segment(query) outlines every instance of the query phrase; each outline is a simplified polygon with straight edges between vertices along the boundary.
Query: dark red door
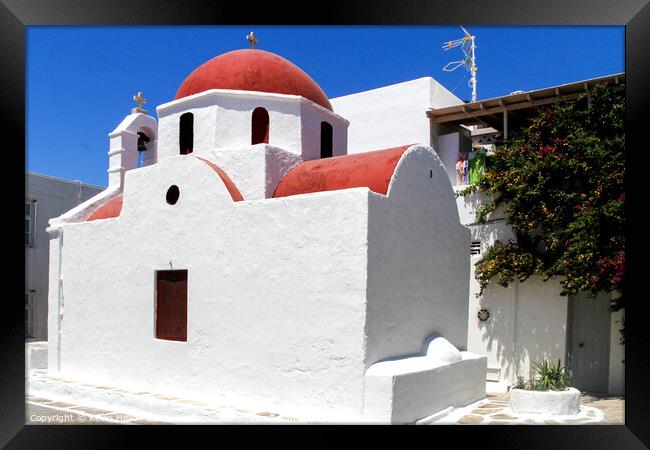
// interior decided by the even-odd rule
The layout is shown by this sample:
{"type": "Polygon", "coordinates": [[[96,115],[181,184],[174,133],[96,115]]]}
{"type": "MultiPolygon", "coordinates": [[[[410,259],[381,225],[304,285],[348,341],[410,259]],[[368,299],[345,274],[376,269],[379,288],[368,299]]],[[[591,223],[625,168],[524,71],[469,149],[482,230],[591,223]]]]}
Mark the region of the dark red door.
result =
{"type": "Polygon", "coordinates": [[[160,271],[156,272],[156,338],[163,339],[183,341],[187,341],[187,270],[175,270],[173,271],[160,271]]]}

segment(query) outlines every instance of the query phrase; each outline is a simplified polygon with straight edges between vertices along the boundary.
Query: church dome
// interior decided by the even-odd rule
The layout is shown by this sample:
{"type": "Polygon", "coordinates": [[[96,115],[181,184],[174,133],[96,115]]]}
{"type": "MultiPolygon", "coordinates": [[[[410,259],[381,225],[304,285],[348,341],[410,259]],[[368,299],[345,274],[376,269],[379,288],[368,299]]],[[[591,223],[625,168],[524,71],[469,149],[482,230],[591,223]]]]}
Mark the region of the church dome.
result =
{"type": "Polygon", "coordinates": [[[273,53],[255,49],[243,49],[229,52],[218,56],[206,62],[194,70],[181,84],[174,99],[178,99],[212,89],[242,90],[273,93],[295,95],[299,95],[330,110],[334,110],[326,95],[316,82],[307,74],[291,62],[273,53]]]}

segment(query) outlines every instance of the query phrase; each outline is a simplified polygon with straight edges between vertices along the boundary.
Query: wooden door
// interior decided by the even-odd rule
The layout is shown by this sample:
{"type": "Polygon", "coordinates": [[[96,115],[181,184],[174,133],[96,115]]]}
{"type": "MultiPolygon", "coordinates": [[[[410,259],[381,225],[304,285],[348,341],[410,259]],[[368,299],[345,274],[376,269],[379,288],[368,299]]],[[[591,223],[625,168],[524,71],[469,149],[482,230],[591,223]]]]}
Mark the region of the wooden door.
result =
{"type": "Polygon", "coordinates": [[[187,270],[161,271],[156,272],[156,338],[161,339],[187,341],[187,270]]]}
{"type": "Polygon", "coordinates": [[[568,367],[572,376],[572,386],[584,391],[599,392],[607,392],[609,379],[610,324],[611,318],[608,296],[602,295],[595,299],[587,297],[584,293],[570,297],[569,319],[570,323],[570,336],[567,355],[568,367]]]}

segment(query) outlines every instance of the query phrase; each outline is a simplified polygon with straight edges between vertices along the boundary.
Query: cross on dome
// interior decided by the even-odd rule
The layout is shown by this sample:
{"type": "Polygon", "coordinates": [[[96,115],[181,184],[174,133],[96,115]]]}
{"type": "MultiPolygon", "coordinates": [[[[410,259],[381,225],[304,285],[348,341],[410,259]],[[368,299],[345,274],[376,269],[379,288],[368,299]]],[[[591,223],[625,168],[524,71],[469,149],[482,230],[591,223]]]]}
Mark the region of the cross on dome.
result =
{"type": "Polygon", "coordinates": [[[246,40],[249,41],[250,45],[250,48],[254,48],[254,47],[259,41],[255,36],[253,31],[251,31],[249,35],[246,36],[246,40]]]}

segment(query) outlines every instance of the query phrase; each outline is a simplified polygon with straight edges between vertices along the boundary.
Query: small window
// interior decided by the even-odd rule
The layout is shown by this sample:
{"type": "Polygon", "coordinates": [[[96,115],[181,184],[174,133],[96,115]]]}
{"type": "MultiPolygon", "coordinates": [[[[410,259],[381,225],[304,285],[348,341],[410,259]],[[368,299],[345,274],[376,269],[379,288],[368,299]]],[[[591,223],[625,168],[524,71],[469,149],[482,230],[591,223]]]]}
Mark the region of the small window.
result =
{"type": "Polygon", "coordinates": [[[269,115],[266,109],[259,107],[253,111],[252,118],[252,127],[251,144],[253,145],[263,143],[269,144],[269,115]]]}
{"type": "Polygon", "coordinates": [[[192,113],[183,113],[180,118],[179,142],[180,154],[185,155],[193,152],[193,124],[194,122],[192,113]]]}
{"type": "Polygon", "coordinates": [[[333,130],[331,124],[325,122],[321,122],[321,137],[320,141],[321,153],[321,158],[327,158],[333,156],[333,130]]]}
{"type": "Polygon", "coordinates": [[[470,247],[470,255],[479,255],[480,253],[480,245],[481,245],[480,241],[472,241],[470,247]]]}
{"type": "Polygon", "coordinates": [[[34,229],[35,211],[36,201],[29,201],[25,200],[25,246],[30,247],[34,247],[34,229]]]}
{"type": "Polygon", "coordinates": [[[182,341],[187,341],[187,270],[165,270],[156,272],[156,289],[155,334],[156,338],[160,339],[182,341]]]}

